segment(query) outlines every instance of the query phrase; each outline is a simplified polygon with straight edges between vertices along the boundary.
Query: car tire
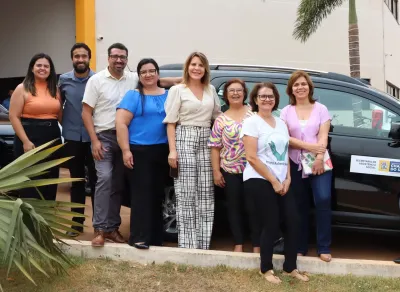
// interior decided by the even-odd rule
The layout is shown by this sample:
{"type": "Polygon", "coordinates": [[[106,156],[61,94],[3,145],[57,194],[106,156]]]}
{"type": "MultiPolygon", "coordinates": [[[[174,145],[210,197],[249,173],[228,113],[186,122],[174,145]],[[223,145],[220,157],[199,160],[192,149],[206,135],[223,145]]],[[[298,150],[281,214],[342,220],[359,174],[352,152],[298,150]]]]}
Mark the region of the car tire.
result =
{"type": "Polygon", "coordinates": [[[89,196],[90,197],[92,193],[91,184],[89,178],[88,172],[88,168],[89,167],[85,166],[85,192],[86,196],[89,196]]]}
{"type": "Polygon", "coordinates": [[[283,255],[284,253],[284,239],[285,238],[281,237],[275,241],[274,244],[273,250],[273,254],[279,254],[283,255]]]}
{"type": "Polygon", "coordinates": [[[164,240],[170,242],[178,242],[178,233],[176,221],[176,198],[174,188],[173,186],[169,186],[165,188],[165,196],[162,207],[163,217],[163,224],[164,240]]]}

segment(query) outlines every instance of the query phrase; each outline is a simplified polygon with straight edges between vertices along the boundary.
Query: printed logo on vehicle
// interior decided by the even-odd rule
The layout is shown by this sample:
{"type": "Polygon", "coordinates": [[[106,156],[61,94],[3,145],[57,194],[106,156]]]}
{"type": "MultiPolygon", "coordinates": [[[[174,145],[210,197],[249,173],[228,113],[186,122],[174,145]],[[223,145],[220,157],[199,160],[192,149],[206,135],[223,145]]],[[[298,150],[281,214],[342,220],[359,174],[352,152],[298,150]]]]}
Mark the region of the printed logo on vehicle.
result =
{"type": "Polygon", "coordinates": [[[391,161],[390,163],[390,167],[389,171],[392,172],[400,173],[400,162],[391,161]]]}
{"type": "Polygon", "coordinates": [[[388,160],[379,160],[379,168],[378,166],[379,171],[389,172],[390,166],[390,161],[388,160]]]}
{"type": "Polygon", "coordinates": [[[389,176],[396,177],[400,177],[400,159],[396,159],[377,157],[362,156],[352,155],[351,158],[350,168],[350,172],[374,175],[389,176]]]}

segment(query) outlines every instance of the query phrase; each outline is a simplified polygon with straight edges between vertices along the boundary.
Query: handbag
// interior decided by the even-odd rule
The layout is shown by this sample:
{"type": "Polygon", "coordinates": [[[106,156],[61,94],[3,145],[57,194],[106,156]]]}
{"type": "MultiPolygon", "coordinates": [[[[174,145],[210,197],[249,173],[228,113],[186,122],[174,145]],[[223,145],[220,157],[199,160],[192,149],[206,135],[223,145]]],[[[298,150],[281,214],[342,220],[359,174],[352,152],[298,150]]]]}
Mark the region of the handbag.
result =
{"type": "MultiPolygon", "coordinates": [[[[312,167],[316,159],[316,154],[315,154],[311,152],[302,152],[301,155],[301,162],[303,170],[304,175],[311,175],[312,173],[312,167]]],[[[328,152],[328,150],[325,151],[323,162],[325,171],[331,171],[333,168],[332,162],[330,156],[328,152]]]]}

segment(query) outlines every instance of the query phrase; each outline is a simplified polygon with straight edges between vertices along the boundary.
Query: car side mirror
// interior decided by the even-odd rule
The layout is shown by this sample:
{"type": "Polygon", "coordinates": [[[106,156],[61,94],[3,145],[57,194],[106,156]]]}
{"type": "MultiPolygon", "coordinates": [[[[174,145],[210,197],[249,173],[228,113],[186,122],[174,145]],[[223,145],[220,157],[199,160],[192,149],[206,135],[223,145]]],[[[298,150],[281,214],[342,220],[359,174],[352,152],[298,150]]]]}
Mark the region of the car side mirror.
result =
{"type": "Polygon", "coordinates": [[[391,125],[390,131],[388,137],[396,141],[400,141],[400,122],[392,122],[391,125]]]}

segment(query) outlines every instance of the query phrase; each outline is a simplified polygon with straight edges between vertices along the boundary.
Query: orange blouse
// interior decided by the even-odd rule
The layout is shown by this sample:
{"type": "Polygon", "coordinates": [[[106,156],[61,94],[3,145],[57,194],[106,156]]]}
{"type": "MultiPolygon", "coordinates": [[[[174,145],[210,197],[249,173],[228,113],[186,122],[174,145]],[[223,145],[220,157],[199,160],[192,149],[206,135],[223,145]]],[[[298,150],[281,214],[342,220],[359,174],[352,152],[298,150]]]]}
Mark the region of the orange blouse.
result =
{"type": "Polygon", "coordinates": [[[36,96],[34,96],[30,93],[28,93],[23,109],[21,117],[25,118],[42,119],[57,119],[61,108],[61,104],[59,94],[55,99],[51,96],[47,88],[47,83],[35,83],[36,91],[36,96]]]}

